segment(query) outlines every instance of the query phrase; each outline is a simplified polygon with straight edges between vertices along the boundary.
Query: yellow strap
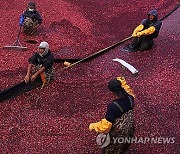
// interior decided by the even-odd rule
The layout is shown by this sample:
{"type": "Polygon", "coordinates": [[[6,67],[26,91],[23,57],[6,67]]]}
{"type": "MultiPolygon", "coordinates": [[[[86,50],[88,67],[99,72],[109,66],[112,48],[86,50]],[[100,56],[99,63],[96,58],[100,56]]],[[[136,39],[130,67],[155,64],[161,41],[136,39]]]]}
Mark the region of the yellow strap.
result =
{"type": "Polygon", "coordinates": [[[118,79],[121,83],[122,84],[122,88],[124,88],[124,89],[127,93],[135,98],[135,96],[132,89],[131,89],[129,85],[127,85],[127,83],[124,77],[117,77],[117,81],[118,79]]]}

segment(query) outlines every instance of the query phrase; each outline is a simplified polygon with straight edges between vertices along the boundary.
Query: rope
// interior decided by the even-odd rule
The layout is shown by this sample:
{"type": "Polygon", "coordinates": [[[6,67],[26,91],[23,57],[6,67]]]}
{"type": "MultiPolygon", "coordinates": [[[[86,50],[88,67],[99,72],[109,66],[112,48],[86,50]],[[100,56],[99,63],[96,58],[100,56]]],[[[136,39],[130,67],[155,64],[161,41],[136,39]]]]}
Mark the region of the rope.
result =
{"type": "MultiPolygon", "coordinates": [[[[132,36],[128,37],[112,45],[97,52],[86,57],[82,59],[77,61],[78,62],[75,62],[70,65],[66,67],[65,67],[59,71],[57,72],[62,72],[64,70],[74,66],[82,62],[87,61],[95,57],[96,56],[97,56],[116,47],[128,40],[132,38],[132,36]]],[[[160,19],[161,21],[168,17],[170,15],[176,10],[179,8],[180,4],[177,4],[173,10],[166,15],[160,19]]],[[[4,95],[5,95],[4,91],[1,91],[0,93],[4,93],[4,95]]],[[[44,88],[40,89],[41,90],[44,88]]],[[[7,91],[9,90],[4,90],[7,91]]],[[[38,99],[40,98],[39,96],[38,99]]],[[[2,99],[1,101],[3,101],[2,99]]],[[[40,93],[39,94],[40,96],[40,93]]]]}
{"type": "MultiPolygon", "coordinates": [[[[134,37],[130,36],[112,45],[97,52],[88,56],[89,57],[85,57],[85,58],[78,61],[74,63],[73,63],[70,65],[62,69],[63,70],[73,66],[80,63],[81,62],[89,60],[96,56],[101,54],[118,46],[128,40],[134,37]]],[[[162,21],[170,15],[176,10],[179,8],[180,4],[177,4],[173,10],[159,20],[162,21]]]]}
{"type": "Polygon", "coordinates": [[[166,15],[159,20],[162,21],[169,16],[180,7],[180,4],[177,4],[173,10],[171,11],[166,15]]]}
{"type": "MultiPolygon", "coordinates": [[[[87,61],[95,57],[96,56],[97,56],[116,47],[128,40],[134,37],[130,36],[110,46],[98,51],[98,52],[92,54],[78,61],[73,63],[70,65],[66,67],[65,67],[58,72],[60,72],[64,70],[74,66],[82,62],[87,61]]],[[[168,17],[170,15],[177,9],[179,8],[180,4],[179,4],[177,5],[176,5],[174,9],[166,15],[160,19],[161,21],[168,17]]],[[[40,91],[39,94],[38,101],[41,96],[40,95],[40,91]]],[[[40,90],[41,91],[43,88],[40,89],[40,90]]]]}
{"type": "Polygon", "coordinates": [[[112,45],[97,52],[89,56],[74,63],[64,68],[66,69],[80,63],[81,62],[89,60],[96,56],[105,52],[118,46],[128,40],[132,38],[132,36],[128,37],[124,39],[119,42],[112,45]]]}

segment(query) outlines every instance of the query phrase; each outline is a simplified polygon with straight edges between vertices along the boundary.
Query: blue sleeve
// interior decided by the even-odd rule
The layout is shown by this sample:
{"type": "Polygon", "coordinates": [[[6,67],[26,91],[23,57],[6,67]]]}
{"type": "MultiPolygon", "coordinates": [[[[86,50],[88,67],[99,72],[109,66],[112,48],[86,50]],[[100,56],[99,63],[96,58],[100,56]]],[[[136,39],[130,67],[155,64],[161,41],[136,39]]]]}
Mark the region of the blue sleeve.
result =
{"type": "Polygon", "coordinates": [[[22,14],[20,17],[20,21],[19,22],[20,26],[22,26],[24,21],[24,16],[22,14]]]}
{"type": "Polygon", "coordinates": [[[105,116],[106,120],[107,120],[112,123],[114,123],[115,119],[116,119],[116,115],[115,108],[116,108],[114,104],[112,103],[108,105],[106,115],[105,116]]]}
{"type": "Polygon", "coordinates": [[[145,26],[148,24],[148,19],[143,19],[145,20],[142,20],[141,24],[145,26]]]}

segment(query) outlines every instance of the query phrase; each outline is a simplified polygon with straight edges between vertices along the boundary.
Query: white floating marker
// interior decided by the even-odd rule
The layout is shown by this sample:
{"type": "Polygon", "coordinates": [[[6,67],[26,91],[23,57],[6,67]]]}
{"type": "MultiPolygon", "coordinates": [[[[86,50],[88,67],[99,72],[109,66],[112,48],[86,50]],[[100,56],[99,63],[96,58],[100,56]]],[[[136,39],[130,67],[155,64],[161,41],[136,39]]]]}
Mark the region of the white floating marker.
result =
{"type": "Polygon", "coordinates": [[[116,58],[112,60],[118,62],[125,67],[133,74],[137,74],[138,72],[138,70],[136,69],[130,64],[121,59],[116,58]]]}

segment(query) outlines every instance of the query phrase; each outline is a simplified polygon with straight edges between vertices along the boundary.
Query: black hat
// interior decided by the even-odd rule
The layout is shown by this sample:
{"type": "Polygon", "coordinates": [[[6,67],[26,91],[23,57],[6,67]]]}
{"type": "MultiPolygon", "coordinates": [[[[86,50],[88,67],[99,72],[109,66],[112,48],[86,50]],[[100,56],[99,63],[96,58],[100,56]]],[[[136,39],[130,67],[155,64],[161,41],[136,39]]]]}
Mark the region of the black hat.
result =
{"type": "Polygon", "coordinates": [[[123,89],[122,86],[121,81],[120,81],[116,79],[113,79],[109,81],[108,84],[108,89],[111,91],[117,96],[121,98],[126,97],[127,94],[125,90],[124,91],[124,87],[123,89]]]}
{"type": "Polygon", "coordinates": [[[34,6],[35,8],[35,2],[30,2],[29,1],[28,6],[34,6]]]}
{"type": "Polygon", "coordinates": [[[120,81],[116,79],[113,79],[109,81],[108,84],[108,89],[111,91],[116,92],[122,90],[121,83],[120,81]]]}

